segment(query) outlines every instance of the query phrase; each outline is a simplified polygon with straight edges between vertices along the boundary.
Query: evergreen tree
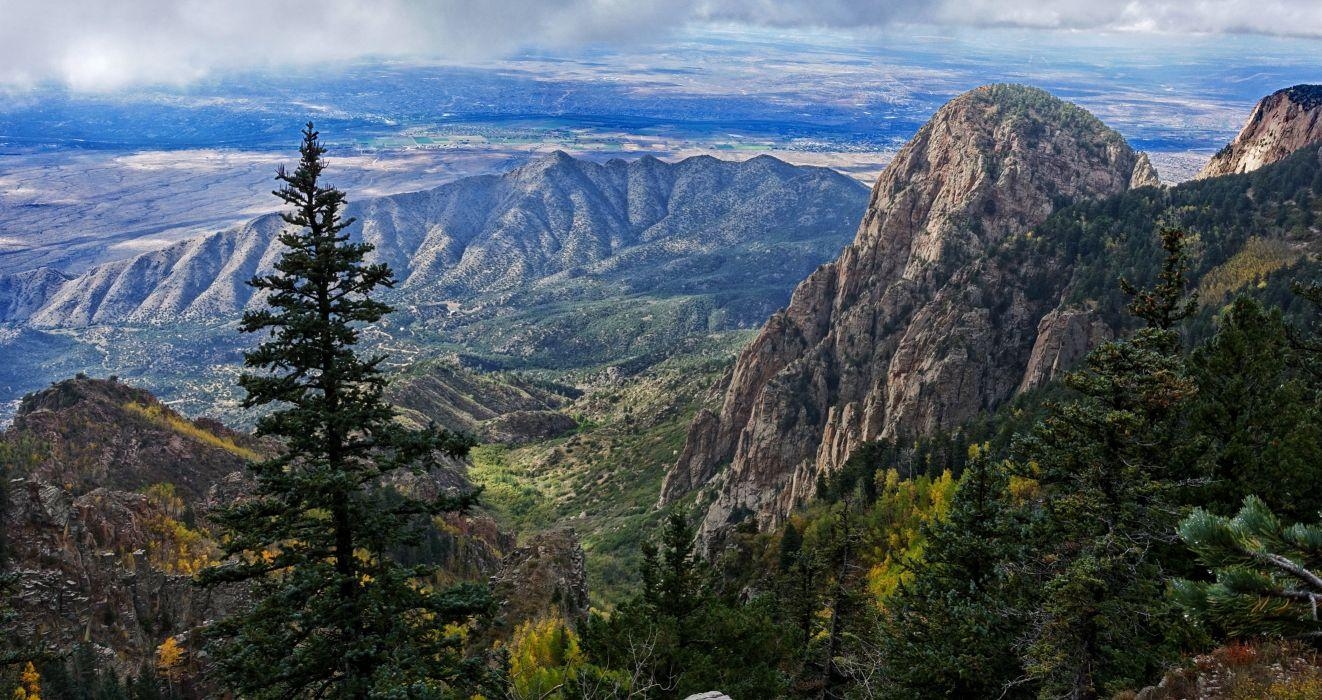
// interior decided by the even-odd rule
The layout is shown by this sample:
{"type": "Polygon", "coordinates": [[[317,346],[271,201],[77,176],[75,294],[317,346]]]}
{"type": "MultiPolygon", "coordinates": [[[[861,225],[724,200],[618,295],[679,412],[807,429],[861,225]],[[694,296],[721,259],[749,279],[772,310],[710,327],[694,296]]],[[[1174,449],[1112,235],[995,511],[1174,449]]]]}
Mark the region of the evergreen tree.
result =
{"type": "Polygon", "coordinates": [[[1215,514],[1232,515],[1246,495],[1257,494],[1270,509],[1289,519],[1312,519],[1322,507],[1322,424],[1315,413],[1316,381],[1300,368],[1301,358],[1289,338],[1287,327],[1278,309],[1268,310],[1250,297],[1239,296],[1222,312],[1216,335],[1191,355],[1189,362],[1198,391],[1190,406],[1191,433],[1202,437],[1188,446],[1205,462],[1202,470],[1211,482],[1193,494],[1197,503],[1215,514]]]}
{"type": "Polygon", "coordinates": [[[274,407],[258,421],[257,434],[279,438],[284,448],[278,457],[250,466],[256,491],[217,516],[228,561],[203,573],[202,583],[249,582],[255,597],[253,606],[215,625],[217,680],[248,697],[450,696],[468,692],[482,681],[484,665],[464,655],[461,635],[448,626],[488,612],[491,604],[485,590],[470,585],[439,591],[430,586],[431,566],[403,566],[388,555],[392,549],[418,541],[420,529],[432,516],[471,505],[473,494],[427,500],[401,496],[382,486],[383,478],[402,469],[420,473],[437,465],[437,455],[463,456],[471,444],[468,439],[433,429],[417,431],[403,429],[383,396],[382,356],[361,357],[355,350],[361,325],[378,321],[391,309],[370,295],[394,282],[389,266],[364,262],[372,246],[349,241],[342,191],[321,185],[325,150],[311,124],[303,132],[300,166],[291,174],[280,168],[278,197],[294,209],[283,217],[290,226],[279,237],[285,249],[272,274],[254,278],[249,284],[266,294],[267,308],[244,313],[241,331],[267,334],[265,340],[245,356],[245,366],[259,371],[242,376],[246,407],[274,407]]]}
{"type": "Polygon", "coordinates": [[[1317,611],[1322,598],[1322,524],[1284,526],[1260,498],[1249,496],[1236,516],[1230,519],[1198,508],[1179,525],[1179,535],[1205,565],[1215,571],[1216,582],[1178,581],[1175,587],[1176,597],[1189,613],[1218,631],[1234,636],[1266,635],[1322,639],[1322,622],[1317,611]]]}
{"type": "Polygon", "coordinates": [[[1022,519],[1015,511],[1005,470],[989,458],[987,448],[974,445],[947,516],[927,528],[928,543],[921,560],[914,563],[913,580],[901,587],[888,606],[880,631],[880,656],[884,664],[883,696],[898,698],[936,698],[1029,697],[1034,687],[1023,682],[1024,670],[1014,645],[1024,634],[1025,617],[1017,611],[1023,598],[1010,563],[1023,558],[1022,519]]]}
{"type": "Polygon", "coordinates": [[[780,668],[788,657],[787,640],[794,637],[774,621],[775,605],[769,596],[758,596],[746,603],[716,592],[717,577],[694,552],[694,530],[683,513],[668,514],[659,542],[645,546],[640,571],[643,581],[642,591],[608,616],[593,615],[583,633],[583,647],[590,663],[608,671],[631,675],[630,697],[680,697],[717,688],[734,697],[784,697],[787,678],[780,668]]]}
{"type": "Polygon", "coordinates": [[[1181,628],[1179,616],[1164,594],[1166,574],[1160,556],[1169,549],[1178,515],[1176,495],[1188,477],[1171,458],[1185,436],[1182,418],[1196,388],[1187,374],[1176,325],[1194,310],[1184,291],[1187,262],[1182,232],[1164,229],[1161,241],[1167,255],[1156,287],[1141,291],[1124,284],[1132,299],[1129,310],[1148,324],[1129,339],[1101,345],[1088,356],[1082,369],[1067,376],[1065,382],[1080,398],[1055,407],[1033,432],[1016,442],[1016,461],[1020,476],[1037,480],[1043,495],[1029,535],[1037,554],[1023,562],[1025,573],[1036,581],[1041,598],[1032,606],[1026,658],[1029,673],[1041,683],[1043,696],[1086,699],[1140,684],[1174,660],[1181,628]]]}

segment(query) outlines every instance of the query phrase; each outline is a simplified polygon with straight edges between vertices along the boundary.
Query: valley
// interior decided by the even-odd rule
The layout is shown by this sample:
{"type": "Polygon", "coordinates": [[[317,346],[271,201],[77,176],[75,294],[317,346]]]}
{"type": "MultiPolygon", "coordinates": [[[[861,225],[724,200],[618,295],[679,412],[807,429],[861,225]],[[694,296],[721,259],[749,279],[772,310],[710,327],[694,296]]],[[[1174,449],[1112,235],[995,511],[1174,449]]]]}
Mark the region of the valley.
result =
{"type": "Polygon", "coordinates": [[[1314,75],[1309,39],[1214,33],[1159,47],[1141,30],[1104,37],[1030,27],[733,30],[702,23],[632,46],[590,46],[571,56],[532,50],[490,62],[370,58],[336,65],[314,89],[316,62],[100,93],[38,83],[0,113],[0,503],[0,690],[20,700],[189,700],[206,697],[765,698],[1306,698],[1322,686],[1318,620],[1322,432],[1322,86],[1284,77],[1314,75]],[[292,114],[313,114],[294,167],[288,141],[292,114]],[[271,172],[289,214],[274,213],[271,172]]]}

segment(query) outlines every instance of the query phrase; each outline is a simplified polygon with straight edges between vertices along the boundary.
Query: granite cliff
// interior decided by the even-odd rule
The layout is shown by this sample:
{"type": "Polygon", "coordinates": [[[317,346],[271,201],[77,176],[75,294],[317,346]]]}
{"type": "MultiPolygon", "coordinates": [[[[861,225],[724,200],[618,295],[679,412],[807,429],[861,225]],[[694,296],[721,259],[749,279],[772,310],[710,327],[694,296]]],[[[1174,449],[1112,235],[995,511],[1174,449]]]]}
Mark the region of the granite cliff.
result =
{"type": "Polygon", "coordinates": [[[1264,98],[1256,105],[1244,127],[1234,140],[1215,155],[1196,177],[1207,178],[1230,174],[1246,173],[1278,161],[1305,146],[1322,140],[1322,85],[1309,85],[1305,84],[1283,89],[1264,98]]]}
{"type": "Polygon", "coordinates": [[[819,474],[838,468],[863,441],[953,427],[1056,375],[1111,330],[1086,307],[1063,304],[1061,293],[1068,276],[1052,255],[998,263],[985,252],[1014,236],[1032,236],[1033,227],[1070,202],[1113,195],[1156,182],[1150,163],[1092,115],[1038,89],[996,84],[964,93],[940,109],[898,154],[878,179],[856,237],[837,260],[818,268],[795,291],[788,307],[772,316],[756,339],[740,355],[718,409],[701,412],[693,421],[684,447],[662,490],[663,504],[706,485],[716,492],[702,525],[707,534],[750,516],[767,527],[812,494],[819,474]]]}

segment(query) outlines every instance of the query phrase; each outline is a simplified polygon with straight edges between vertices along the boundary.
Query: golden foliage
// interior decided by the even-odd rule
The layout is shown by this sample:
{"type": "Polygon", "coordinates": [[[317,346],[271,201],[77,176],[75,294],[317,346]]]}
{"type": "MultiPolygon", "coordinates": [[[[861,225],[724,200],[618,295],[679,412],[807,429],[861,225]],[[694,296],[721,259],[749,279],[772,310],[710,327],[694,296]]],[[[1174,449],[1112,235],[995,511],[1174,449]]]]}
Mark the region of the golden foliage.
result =
{"type": "Polygon", "coordinates": [[[523,622],[516,630],[509,647],[510,679],[514,698],[565,698],[560,689],[566,681],[576,677],[585,661],[577,635],[561,620],[552,618],[523,622]]]}
{"type": "Polygon", "coordinates": [[[146,405],[130,401],[123,406],[126,410],[146,418],[159,425],[170,429],[175,432],[203,443],[224,450],[249,461],[261,461],[261,456],[257,452],[237,444],[229,438],[218,436],[193,424],[158,404],[146,405]]]}
{"type": "Polygon", "coordinates": [[[173,494],[173,488],[158,488],[166,485],[158,485],[148,488],[148,497],[160,507],[160,512],[152,514],[145,522],[146,530],[152,537],[147,546],[148,560],[158,570],[173,574],[194,575],[214,562],[215,545],[205,534],[189,527],[177,519],[183,513],[183,501],[173,494]],[[163,503],[157,499],[162,497],[166,499],[163,503]]]}
{"type": "Polygon", "coordinates": [[[1228,294],[1235,292],[1247,285],[1263,283],[1270,273],[1288,265],[1303,257],[1303,252],[1283,241],[1255,238],[1249,239],[1241,250],[1223,263],[1207,272],[1199,282],[1199,298],[1204,305],[1220,305],[1228,294]]]}
{"type": "Polygon", "coordinates": [[[33,663],[28,661],[19,676],[19,684],[15,689],[13,695],[14,700],[40,700],[41,695],[40,676],[33,663]]]}
{"type": "Polygon", "coordinates": [[[948,512],[957,484],[949,469],[934,479],[924,476],[915,479],[901,480],[896,470],[890,469],[879,477],[880,485],[878,499],[873,508],[874,524],[868,528],[873,534],[867,541],[871,551],[864,553],[873,563],[867,575],[868,588],[878,602],[883,604],[893,595],[900,585],[912,575],[906,563],[921,556],[925,542],[922,531],[925,526],[944,516],[948,512]]]}
{"type": "Polygon", "coordinates": [[[169,637],[157,647],[156,669],[163,678],[172,681],[178,681],[183,672],[185,656],[185,651],[178,643],[174,637],[169,637]]]}

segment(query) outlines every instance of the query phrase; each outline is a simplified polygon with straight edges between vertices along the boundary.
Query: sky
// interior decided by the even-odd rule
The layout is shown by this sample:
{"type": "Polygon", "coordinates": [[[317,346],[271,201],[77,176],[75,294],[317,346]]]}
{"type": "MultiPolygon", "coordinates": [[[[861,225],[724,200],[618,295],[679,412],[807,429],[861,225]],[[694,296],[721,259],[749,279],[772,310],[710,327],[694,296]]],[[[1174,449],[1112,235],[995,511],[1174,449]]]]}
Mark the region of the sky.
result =
{"type": "Polygon", "coordinates": [[[222,72],[354,60],[370,57],[434,57],[463,62],[487,60],[529,50],[570,49],[589,44],[619,44],[656,39],[698,23],[721,22],[768,27],[880,28],[900,24],[947,26],[1038,28],[1078,32],[1161,33],[1178,42],[1184,34],[1266,35],[1322,38],[1322,2],[1311,0],[278,0],[0,0],[0,84],[11,90],[52,84],[83,92],[107,92],[145,84],[186,85],[222,72]]]}

